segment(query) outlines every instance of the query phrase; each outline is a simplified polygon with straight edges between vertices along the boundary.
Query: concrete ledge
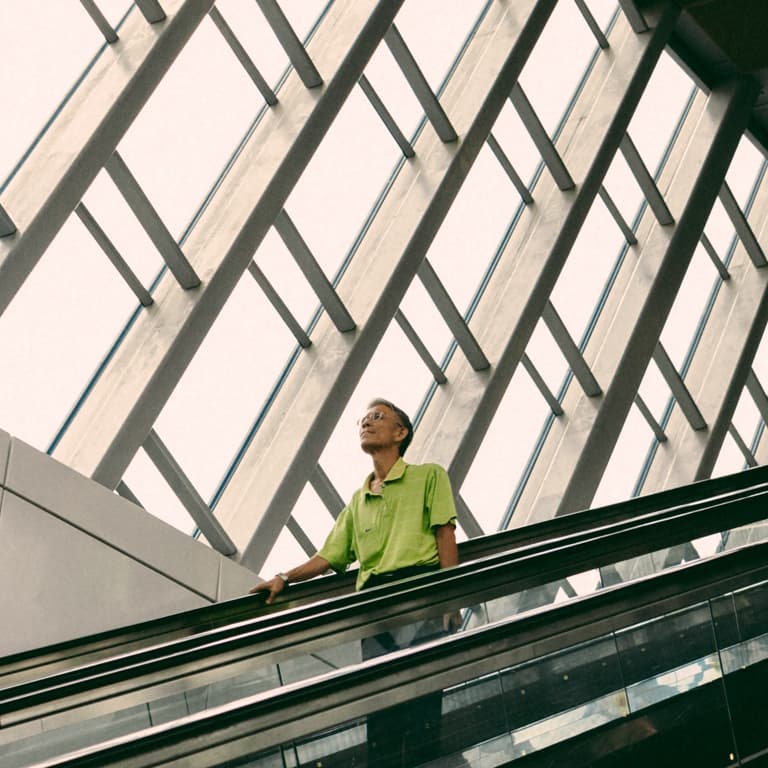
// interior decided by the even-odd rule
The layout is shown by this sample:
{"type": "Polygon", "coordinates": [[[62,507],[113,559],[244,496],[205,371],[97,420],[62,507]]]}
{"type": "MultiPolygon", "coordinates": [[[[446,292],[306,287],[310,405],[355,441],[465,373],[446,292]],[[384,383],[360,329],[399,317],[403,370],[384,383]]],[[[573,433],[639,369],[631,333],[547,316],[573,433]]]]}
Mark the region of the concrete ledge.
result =
{"type": "Polygon", "coordinates": [[[210,601],[85,532],[6,490],[3,496],[0,514],[0,582],[6,586],[0,593],[0,611],[5,629],[0,635],[0,655],[18,652],[206,605],[210,601]]]}
{"type": "Polygon", "coordinates": [[[0,488],[4,487],[11,442],[11,436],[6,432],[0,429],[0,488]]]}
{"type": "Polygon", "coordinates": [[[6,477],[6,488],[106,544],[116,549],[212,601],[217,599],[221,555],[149,514],[144,510],[16,438],[12,438],[6,477]]]}

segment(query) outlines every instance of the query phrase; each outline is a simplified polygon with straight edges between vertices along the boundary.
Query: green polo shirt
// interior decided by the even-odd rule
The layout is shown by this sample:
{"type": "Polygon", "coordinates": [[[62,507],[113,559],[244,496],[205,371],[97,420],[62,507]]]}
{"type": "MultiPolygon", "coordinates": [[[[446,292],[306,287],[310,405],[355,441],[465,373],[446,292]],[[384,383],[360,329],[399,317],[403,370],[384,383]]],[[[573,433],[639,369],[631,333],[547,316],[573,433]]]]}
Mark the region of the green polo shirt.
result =
{"type": "Polygon", "coordinates": [[[370,474],[340,514],[332,530],[318,554],[329,562],[335,571],[340,572],[357,560],[360,565],[356,586],[359,590],[371,574],[387,573],[411,566],[439,564],[434,528],[446,524],[455,524],[456,512],[449,479],[445,469],[435,464],[412,465],[399,458],[386,477],[380,494],[369,490],[370,474]]]}

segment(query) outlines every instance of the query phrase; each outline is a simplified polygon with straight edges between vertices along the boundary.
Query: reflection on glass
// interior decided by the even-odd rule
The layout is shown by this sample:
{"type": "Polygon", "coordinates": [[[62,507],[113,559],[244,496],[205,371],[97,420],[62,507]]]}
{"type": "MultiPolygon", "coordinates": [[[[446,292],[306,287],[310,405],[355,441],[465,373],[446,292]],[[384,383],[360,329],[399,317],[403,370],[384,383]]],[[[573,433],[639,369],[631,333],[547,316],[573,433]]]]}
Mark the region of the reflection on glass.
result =
{"type": "MultiPolygon", "coordinates": [[[[397,728],[404,731],[425,714],[422,704],[427,694],[437,702],[436,720],[427,720],[439,739],[429,757],[433,766],[495,766],[541,749],[557,749],[578,735],[581,744],[599,726],[602,748],[619,749],[658,736],[678,721],[690,694],[706,708],[719,749],[731,738],[727,717],[738,719],[736,731],[755,750],[768,736],[757,737],[751,724],[763,709],[754,706],[755,681],[768,673],[768,581],[630,626],[432,693],[426,689],[410,704],[415,708],[397,728]]],[[[67,727],[54,728],[46,719],[1,731],[0,768],[22,768],[42,759],[232,703],[361,662],[360,641],[352,641],[304,655],[278,665],[259,665],[256,658],[210,668],[204,686],[190,678],[189,690],[167,695],[119,710],[120,702],[103,701],[89,708],[90,719],[78,721],[76,712],[67,727]]],[[[392,705],[380,713],[346,722],[249,759],[244,765],[312,766],[319,765],[374,767],[367,757],[372,722],[386,722],[392,731],[392,705]]],[[[404,647],[424,639],[440,646],[440,614],[430,621],[414,623],[412,618],[386,637],[396,637],[404,647]]],[[[496,600],[492,604],[465,609],[465,627],[478,627],[504,604],[496,600]]],[[[527,595],[527,605],[543,605],[563,586],[557,581],[527,595]]],[[[390,651],[378,626],[375,639],[385,654],[390,651]]],[[[524,604],[519,595],[516,604],[509,597],[508,610],[524,604]]],[[[426,752],[418,764],[427,764],[426,752]]]]}

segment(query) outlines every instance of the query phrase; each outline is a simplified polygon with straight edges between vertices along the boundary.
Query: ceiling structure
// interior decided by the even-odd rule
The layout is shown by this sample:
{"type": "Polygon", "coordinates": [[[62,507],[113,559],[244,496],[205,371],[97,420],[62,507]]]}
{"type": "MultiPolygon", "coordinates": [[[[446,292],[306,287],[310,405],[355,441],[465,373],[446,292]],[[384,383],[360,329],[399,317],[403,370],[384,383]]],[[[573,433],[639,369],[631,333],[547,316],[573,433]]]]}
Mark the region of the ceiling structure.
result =
{"type": "Polygon", "coordinates": [[[82,2],[91,33],[102,35],[97,53],[0,187],[0,353],[9,363],[8,390],[20,405],[1,426],[258,572],[314,552],[367,467],[355,449],[354,417],[372,396],[387,395],[413,413],[417,426],[410,461],[437,461],[448,467],[457,497],[462,536],[475,536],[760,463],[768,410],[763,340],[768,315],[764,267],[768,196],[764,179],[766,51],[760,44],[768,13],[760,2],[641,3],[628,0],[531,0],[440,3],[343,0],[327,3],[145,0],[134,4],[82,2]],[[23,399],[40,384],[34,357],[55,382],[35,403],[23,399]],[[39,320],[46,333],[68,329],[58,345],[33,342],[39,320]],[[59,263],[78,288],[60,292],[59,263]],[[39,420],[13,422],[18,410],[39,420]],[[744,137],[764,142],[760,153],[744,137]]]}

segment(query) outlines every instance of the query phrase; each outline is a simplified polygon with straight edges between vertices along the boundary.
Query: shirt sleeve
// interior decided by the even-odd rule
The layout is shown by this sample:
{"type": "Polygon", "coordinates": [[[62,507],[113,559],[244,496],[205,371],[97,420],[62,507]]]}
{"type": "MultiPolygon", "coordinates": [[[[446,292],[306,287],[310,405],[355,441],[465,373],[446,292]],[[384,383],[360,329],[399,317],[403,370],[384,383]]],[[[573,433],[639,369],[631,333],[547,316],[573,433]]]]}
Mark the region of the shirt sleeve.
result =
{"type": "Polygon", "coordinates": [[[427,511],[429,515],[429,528],[449,524],[456,525],[456,512],[454,498],[449,477],[446,471],[438,465],[433,465],[428,482],[426,498],[427,511]]]}
{"type": "Polygon", "coordinates": [[[344,572],[349,564],[357,559],[354,549],[353,524],[352,514],[349,505],[343,509],[335,523],[324,544],[317,554],[329,562],[334,571],[338,573],[344,572]]]}

